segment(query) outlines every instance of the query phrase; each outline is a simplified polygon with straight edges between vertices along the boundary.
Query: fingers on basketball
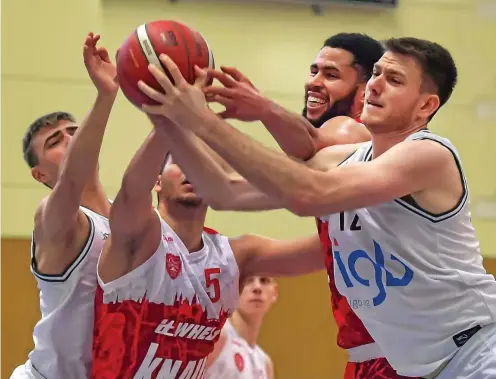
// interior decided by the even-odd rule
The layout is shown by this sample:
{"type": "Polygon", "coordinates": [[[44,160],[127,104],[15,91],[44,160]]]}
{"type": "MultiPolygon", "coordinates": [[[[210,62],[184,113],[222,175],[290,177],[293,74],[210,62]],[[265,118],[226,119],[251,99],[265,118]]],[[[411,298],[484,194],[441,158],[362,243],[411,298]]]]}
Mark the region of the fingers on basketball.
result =
{"type": "Polygon", "coordinates": [[[201,69],[196,65],[194,67],[196,77],[195,81],[194,86],[198,88],[204,88],[206,85],[208,81],[208,75],[206,71],[201,69]]]}
{"type": "Polygon", "coordinates": [[[159,92],[148,85],[143,81],[141,80],[139,81],[138,82],[138,86],[141,91],[146,95],[152,99],[159,103],[163,103],[165,99],[164,98],[164,94],[159,92]]]}
{"type": "MultiPolygon", "coordinates": [[[[174,89],[174,85],[172,84],[170,79],[167,76],[160,68],[153,64],[149,64],[148,68],[150,73],[151,73],[166,93],[173,93],[174,89]]],[[[171,68],[167,66],[166,61],[161,59],[163,63],[169,71],[174,81],[176,80],[173,75],[171,71],[171,68]]]]}
{"type": "MultiPolygon", "coordinates": [[[[186,82],[178,67],[174,61],[167,55],[165,54],[161,54],[159,58],[169,72],[174,82],[176,87],[178,87],[182,86],[186,82]]],[[[170,86],[169,89],[173,87],[171,82],[170,81],[166,76],[167,75],[163,75],[166,79],[170,86]]]]}

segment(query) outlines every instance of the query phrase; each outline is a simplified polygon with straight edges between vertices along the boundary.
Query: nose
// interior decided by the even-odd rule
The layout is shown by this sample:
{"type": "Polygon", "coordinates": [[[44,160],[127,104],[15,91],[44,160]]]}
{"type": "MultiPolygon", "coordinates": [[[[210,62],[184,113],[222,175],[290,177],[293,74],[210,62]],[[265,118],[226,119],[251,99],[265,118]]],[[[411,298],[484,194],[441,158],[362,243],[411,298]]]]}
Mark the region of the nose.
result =
{"type": "Polygon", "coordinates": [[[63,142],[66,147],[68,146],[68,145],[72,139],[73,135],[69,133],[65,132],[64,133],[63,138],[63,142]]]}
{"type": "Polygon", "coordinates": [[[375,95],[379,94],[382,89],[384,80],[382,75],[377,75],[379,76],[371,77],[369,80],[366,87],[367,91],[375,95]]]}
{"type": "Polygon", "coordinates": [[[257,294],[260,294],[262,289],[262,287],[261,282],[259,278],[255,278],[252,284],[252,291],[257,294]]]}
{"type": "Polygon", "coordinates": [[[320,72],[319,72],[313,76],[310,76],[307,82],[307,86],[309,90],[321,89],[323,86],[323,78],[320,72]]]}

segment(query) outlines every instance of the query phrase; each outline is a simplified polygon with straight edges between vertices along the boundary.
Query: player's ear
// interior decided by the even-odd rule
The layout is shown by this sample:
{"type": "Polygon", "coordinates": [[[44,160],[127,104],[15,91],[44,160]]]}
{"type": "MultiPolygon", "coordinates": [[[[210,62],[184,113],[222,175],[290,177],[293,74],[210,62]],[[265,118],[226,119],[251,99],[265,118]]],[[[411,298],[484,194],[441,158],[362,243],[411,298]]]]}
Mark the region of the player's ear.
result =
{"type": "Polygon", "coordinates": [[[159,176],[161,175],[157,176],[157,180],[154,187],[154,191],[158,193],[161,191],[161,176],[159,176]]]}
{"type": "Polygon", "coordinates": [[[273,283],[272,285],[273,287],[271,295],[271,302],[272,304],[276,302],[278,298],[279,293],[278,288],[278,284],[274,278],[272,278],[273,283]]]}

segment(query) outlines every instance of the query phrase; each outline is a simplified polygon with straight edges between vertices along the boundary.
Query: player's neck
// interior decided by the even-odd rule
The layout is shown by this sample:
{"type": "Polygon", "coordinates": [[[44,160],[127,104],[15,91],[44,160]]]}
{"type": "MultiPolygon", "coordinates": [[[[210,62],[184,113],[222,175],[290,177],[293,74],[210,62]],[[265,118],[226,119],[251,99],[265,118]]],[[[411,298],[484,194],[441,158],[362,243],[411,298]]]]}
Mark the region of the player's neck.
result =
{"type": "Polygon", "coordinates": [[[110,211],[110,204],[104,190],[102,185],[98,179],[89,183],[85,188],[82,194],[81,201],[81,205],[103,216],[108,218],[110,211]]]}
{"type": "Polygon", "coordinates": [[[410,135],[428,126],[424,123],[420,124],[412,124],[412,126],[407,129],[399,130],[394,130],[389,132],[381,133],[372,133],[373,159],[378,157],[391,148],[395,145],[403,141],[410,135]]]}
{"type": "Polygon", "coordinates": [[[205,223],[206,215],[206,211],[204,207],[199,207],[192,209],[188,209],[181,205],[169,204],[165,205],[161,202],[159,208],[159,213],[164,220],[174,231],[181,240],[190,253],[198,251],[203,247],[202,234],[205,223]]]}
{"type": "Polygon", "coordinates": [[[257,343],[258,336],[262,325],[263,317],[255,317],[251,318],[247,317],[243,317],[239,311],[235,311],[231,317],[230,321],[232,325],[239,335],[253,348],[257,343]]]}

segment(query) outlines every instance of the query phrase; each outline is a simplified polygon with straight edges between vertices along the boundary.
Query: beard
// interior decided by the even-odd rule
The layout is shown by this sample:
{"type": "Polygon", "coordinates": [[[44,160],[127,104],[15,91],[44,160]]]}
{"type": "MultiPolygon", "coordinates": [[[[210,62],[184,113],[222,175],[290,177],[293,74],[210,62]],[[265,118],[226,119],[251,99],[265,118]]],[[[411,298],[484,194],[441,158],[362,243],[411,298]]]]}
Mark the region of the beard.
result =
{"type": "Polygon", "coordinates": [[[356,88],[343,98],[334,102],[331,107],[326,110],[320,117],[314,120],[309,120],[307,117],[307,108],[308,92],[306,93],[305,98],[305,104],[302,112],[302,116],[306,118],[315,128],[319,128],[327,121],[335,117],[340,116],[349,116],[351,112],[351,109],[354,103],[355,97],[359,87],[354,87],[356,88]]]}

